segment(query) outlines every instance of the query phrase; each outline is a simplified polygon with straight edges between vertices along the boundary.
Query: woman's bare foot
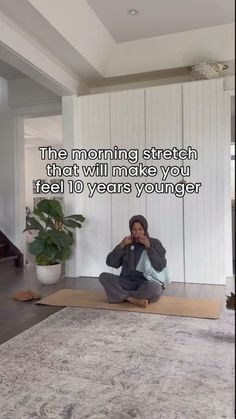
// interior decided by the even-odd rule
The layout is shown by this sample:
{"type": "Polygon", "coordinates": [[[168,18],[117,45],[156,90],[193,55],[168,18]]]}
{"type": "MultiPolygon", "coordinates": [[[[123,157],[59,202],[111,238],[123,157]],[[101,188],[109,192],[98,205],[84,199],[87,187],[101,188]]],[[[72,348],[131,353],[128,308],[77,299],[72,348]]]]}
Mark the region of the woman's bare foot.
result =
{"type": "Polygon", "coordinates": [[[131,297],[128,297],[127,300],[128,301],[133,304],[136,305],[141,306],[139,307],[147,308],[148,306],[148,300],[146,299],[139,299],[131,297]]]}

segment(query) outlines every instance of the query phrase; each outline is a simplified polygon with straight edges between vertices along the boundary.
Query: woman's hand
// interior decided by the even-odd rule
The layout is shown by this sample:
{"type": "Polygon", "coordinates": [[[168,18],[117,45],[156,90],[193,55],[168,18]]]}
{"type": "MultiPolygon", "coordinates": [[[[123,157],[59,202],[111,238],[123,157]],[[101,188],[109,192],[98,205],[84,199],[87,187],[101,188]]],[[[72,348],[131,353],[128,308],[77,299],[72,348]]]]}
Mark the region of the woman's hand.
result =
{"type": "Polygon", "coordinates": [[[132,236],[130,235],[125,237],[124,238],[121,242],[120,245],[122,249],[127,245],[128,245],[132,243],[132,236]]]}
{"type": "Polygon", "coordinates": [[[139,242],[145,246],[147,248],[149,248],[151,245],[149,238],[147,236],[143,236],[139,238],[139,242]]]}

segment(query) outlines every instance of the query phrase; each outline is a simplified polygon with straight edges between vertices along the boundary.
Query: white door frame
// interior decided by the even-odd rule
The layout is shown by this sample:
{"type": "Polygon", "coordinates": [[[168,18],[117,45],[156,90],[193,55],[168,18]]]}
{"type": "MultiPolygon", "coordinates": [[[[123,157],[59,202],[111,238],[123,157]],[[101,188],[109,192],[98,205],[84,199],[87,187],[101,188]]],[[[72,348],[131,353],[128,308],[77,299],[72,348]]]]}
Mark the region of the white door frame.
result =
{"type": "MultiPolygon", "coordinates": [[[[89,92],[87,85],[81,81],[78,75],[73,73],[70,69],[63,65],[50,53],[37,45],[32,39],[10,22],[8,18],[0,11],[1,40],[0,43],[0,58],[30,78],[54,93],[60,97],[67,96],[76,96],[80,93],[84,94],[89,92]]],[[[15,200],[15,222],[14,229],[15,243],[24,254],[25,252],[24,235],[22,234],[25,224],[25,199],[23,199],[25,186],[24,147],[24,138],[23,119],[26,117],[37,117],[57,115],[62,114],[62,110],[61,103],[42,103],[42,102],[19,107],[15,107],[11,108],[11,113],[13,118],[14,136],[13,148],[14,158],[15,200]]]]}

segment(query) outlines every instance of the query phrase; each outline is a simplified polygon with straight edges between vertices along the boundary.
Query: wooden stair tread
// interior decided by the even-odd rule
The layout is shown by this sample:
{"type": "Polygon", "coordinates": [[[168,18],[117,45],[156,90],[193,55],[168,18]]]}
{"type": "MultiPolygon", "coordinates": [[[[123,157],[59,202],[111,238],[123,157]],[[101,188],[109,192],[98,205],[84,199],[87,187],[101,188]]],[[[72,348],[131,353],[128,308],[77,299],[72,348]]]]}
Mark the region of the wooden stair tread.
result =
{"type": "Polygon", "coordinates": [[[24,257],[20,250],[16,247],[2,231],[0,231],[0,262],[1,272],[4,268],[5,269],[11,265],[15,265],[17,267],[23,267],[23,263],[24,257]]]}
{"type": "Polygon", "coordinates": [[[18,258],[20,256],[16,255],[8,255],[10,256],[6,256],[0,257],[0,263],[3,262],[11,260],[14,260],[18,258]]]}

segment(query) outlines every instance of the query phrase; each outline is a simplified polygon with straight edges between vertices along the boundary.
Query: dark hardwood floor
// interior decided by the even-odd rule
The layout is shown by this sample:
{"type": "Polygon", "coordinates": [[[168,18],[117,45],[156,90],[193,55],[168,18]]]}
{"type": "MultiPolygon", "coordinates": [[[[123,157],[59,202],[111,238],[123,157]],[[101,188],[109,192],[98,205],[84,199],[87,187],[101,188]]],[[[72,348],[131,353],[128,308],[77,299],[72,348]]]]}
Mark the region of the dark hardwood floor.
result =
{"type": "MultiPolygon", "coordinates": [[[[58,307],[35,305],[35,302],[18,302],[12,299],[12,295],[17,291],[24,290],[29,288],[40,293],[43,298],[63,288],[79,289],[98,290],[103,289],[97,278],[88,277],[70,278],[65,278],[53,285],[42,285],[36,280],[35,270],[33,266],[28,265],[23,268],[10,267],[0,271],[0,344],[12,338],[25,330],[38,323],[52,314],[62,309],[58,307]]],[[[187,284],[174,282],[168,286],[164,292],[164,295],[175,296],[190,298],[201,298],[220,299],[225,305],[225,295],[235,288],[231,279],[229,286],[197,284],[187,284]]]]}

